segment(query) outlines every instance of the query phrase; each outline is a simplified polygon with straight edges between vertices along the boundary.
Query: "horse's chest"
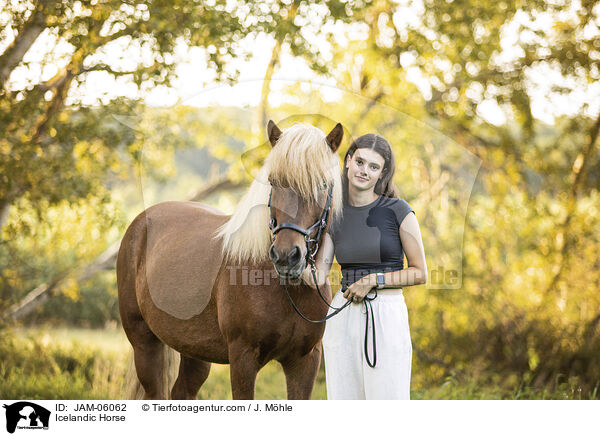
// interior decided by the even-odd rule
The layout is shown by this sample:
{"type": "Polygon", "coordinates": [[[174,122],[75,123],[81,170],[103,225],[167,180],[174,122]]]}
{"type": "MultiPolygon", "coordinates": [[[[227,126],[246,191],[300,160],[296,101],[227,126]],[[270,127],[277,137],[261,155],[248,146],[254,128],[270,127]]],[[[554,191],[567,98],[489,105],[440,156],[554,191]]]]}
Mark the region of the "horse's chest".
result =
{"type": "MultiPolygon", "coordinates": [[[[250,289],[245,289],[231,295],[236,295],[235,303],[228,298],[222,301],[220,307],[230,309],[219,316],[224,335],[228,338],[228,342],[237,341],[242,341],[257,352],[260,360],[268,360],[287,356],[291,354],[303,355],[311,351],[323,335],[324,323],[314,324],[302,319],[292,308],[285,295],[274,297],[279,289],[272,289],[270,301],[260,297],[263,290],[255,290],[255,294],[249,293],[240,298],[241,293],[250,289]]],[[[314,307],[322,307],[316,302],[297,297],[298,308],[310,318],[321,318],[325,315],[315,311],[314,307]]]]}
{"type": "Polygon", "coordinates": [[[286,325],[280,325],[279,328],[266,332],[256,338],[255,345],[259,355],[259,360],[267,361],[273,359],[283,358],[290,355],[304,355],[312,351],[312,350],[322,336],[322,330],[317,326],[309,326],[303,325],[307,322],[301,319],[299,321],[286,323],[286,325]]]}

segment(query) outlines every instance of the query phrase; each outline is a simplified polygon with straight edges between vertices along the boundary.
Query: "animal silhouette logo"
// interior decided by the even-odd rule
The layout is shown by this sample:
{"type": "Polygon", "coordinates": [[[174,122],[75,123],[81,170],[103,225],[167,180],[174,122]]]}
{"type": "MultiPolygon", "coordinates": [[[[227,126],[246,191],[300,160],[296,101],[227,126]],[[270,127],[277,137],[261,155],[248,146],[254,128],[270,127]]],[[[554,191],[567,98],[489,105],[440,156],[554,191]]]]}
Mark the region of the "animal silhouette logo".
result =
{"type": "Polygon", "coordinates": [[[2,405],[6,410],[6,428],[9,433],[14,433],[16,428],[23,429],[48,429],[50,416],[51,412],[43,407],[31,402],[21,401],[8,405],[2,405]]]}

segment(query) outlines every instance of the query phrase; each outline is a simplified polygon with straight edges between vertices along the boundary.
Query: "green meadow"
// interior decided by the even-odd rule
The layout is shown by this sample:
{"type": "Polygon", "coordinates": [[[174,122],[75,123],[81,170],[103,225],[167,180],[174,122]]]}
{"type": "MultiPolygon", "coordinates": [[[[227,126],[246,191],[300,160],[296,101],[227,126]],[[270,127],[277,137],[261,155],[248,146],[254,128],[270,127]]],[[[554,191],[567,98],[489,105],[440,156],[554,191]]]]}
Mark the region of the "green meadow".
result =
{"type": "MultiPolygon", "coordinates": [[[[0,399],[126,399],[127,387],[132,381],[130,346],[122,330],[113,329],[49,328],[36,327],[14,330],[11,336],[4,335],[0,336],[0,355],[4,356],[0,364],[0,399]]],[[[598,385],[589,395],[584,395],[576,377],[568,378],[558,377],[552,386],[537,390],[529,386],[526,379],[501,380],[493,376],[476,379],[467,379],[451,374],[440,384],[426,388],[412,387],[411,399],[585,399],[598,399],[598,385]]],[[[256,384],[256,400],[286,399],[285,378],[279,363],[272,361],[259,372],[256,384]]],[[[200,391],[198,400],[231,400],[229,365],[213,364],[210,375],[200,391]]],[[[322,363],[314,388],[312,398],[316,400],[326,400],[325,371],[322,363]]],[[[413,361],[412,385],[424,385],[425,378],[413,361]]]]}

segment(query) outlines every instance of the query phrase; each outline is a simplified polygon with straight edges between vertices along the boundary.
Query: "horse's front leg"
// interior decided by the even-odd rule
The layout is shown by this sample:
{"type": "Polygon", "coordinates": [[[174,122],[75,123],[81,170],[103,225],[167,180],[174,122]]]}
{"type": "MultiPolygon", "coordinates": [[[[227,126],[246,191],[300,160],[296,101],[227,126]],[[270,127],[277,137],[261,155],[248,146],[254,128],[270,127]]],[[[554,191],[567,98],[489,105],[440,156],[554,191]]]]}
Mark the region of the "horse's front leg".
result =
{"type": "Polygon", "coordinates": [[[287,389],[287,396],[289,400],[306,399],[311,399],[312,392],[314,385],[321,363],[321,344],[320,340],[310,352],[302,356],[291,356],[280,362],[281,363],[286,377],[287,389]]]}
{"type": "Polygon", "coordinates": [[[262,365],[259,364],[256,350],[247,343],[241,341],[237,341],[229,345],[230,379],[231,379],[232,395],[234,400],[248,399],[250,400],[254,399],[256,376],[262,365]]]}

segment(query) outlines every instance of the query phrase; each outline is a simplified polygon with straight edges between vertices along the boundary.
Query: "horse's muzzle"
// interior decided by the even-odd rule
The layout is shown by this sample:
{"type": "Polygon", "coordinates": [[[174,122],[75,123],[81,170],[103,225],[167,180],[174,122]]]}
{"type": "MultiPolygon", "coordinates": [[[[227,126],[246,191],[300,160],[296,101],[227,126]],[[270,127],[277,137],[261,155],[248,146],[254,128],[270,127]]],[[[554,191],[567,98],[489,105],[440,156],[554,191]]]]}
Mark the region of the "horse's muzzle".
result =
{"type": "Polygon", "coordinates": [[[281,279],[289,280],[294,281],[299,279],[306,266],[304,260],[299,267],[294,267],[293,269],[279,268],[275,265],[275,269],[281,279]]]}
{"type": "Polygon", "coordinates": [[[294,246],[294,248],[284,255],[279,252],[273,244],[269,251],[269,255],[280,278],[288,280],[295,280],[299,278],[306,267],[306,261],[305,256],[302,255],[302,251],[299,246],[294,246]]]}

